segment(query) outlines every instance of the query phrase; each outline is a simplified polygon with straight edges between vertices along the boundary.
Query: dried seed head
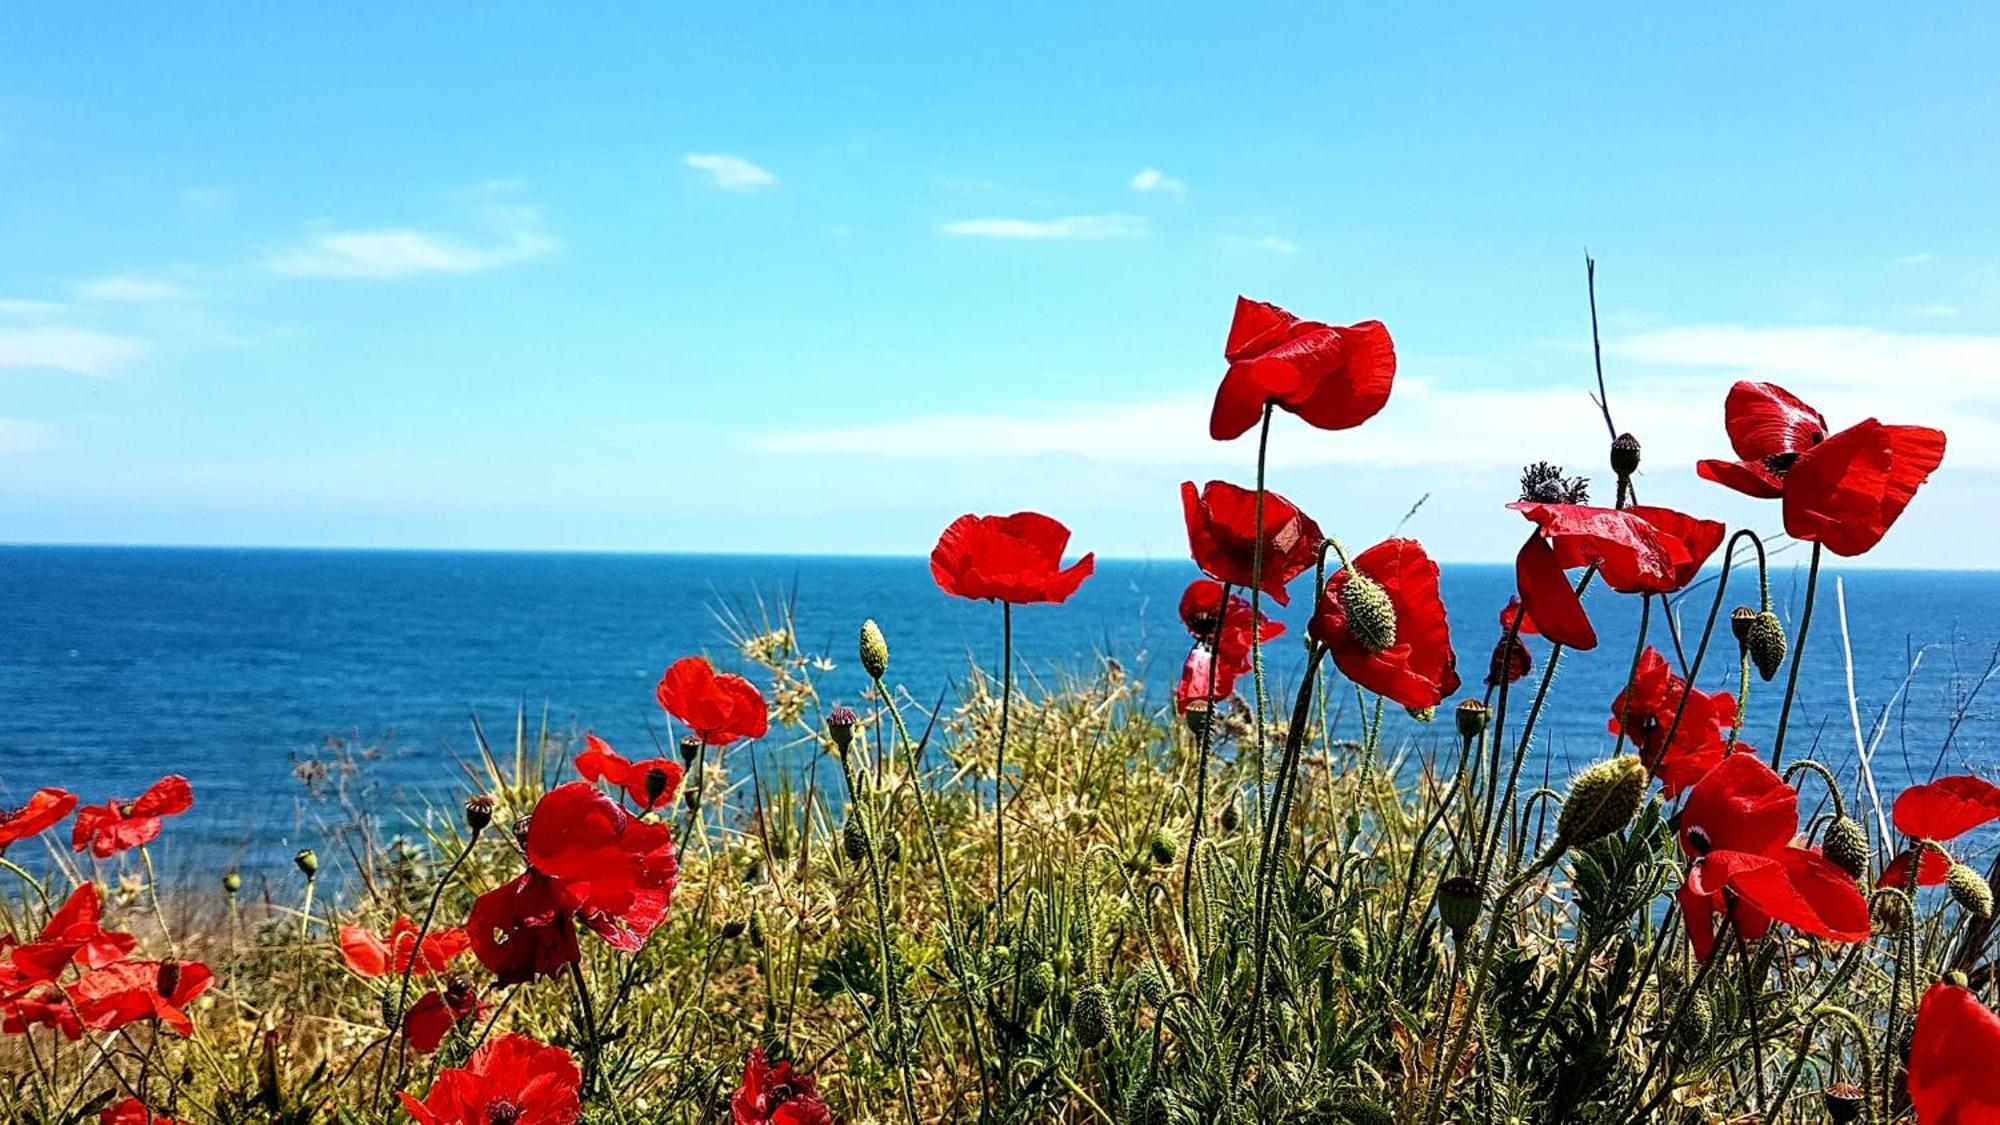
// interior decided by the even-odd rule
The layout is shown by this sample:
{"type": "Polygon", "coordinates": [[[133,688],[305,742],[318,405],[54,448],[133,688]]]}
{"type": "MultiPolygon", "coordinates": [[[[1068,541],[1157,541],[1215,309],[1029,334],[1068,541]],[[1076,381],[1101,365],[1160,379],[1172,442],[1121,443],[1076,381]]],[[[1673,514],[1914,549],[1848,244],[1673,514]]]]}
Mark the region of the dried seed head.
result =
{"type": "Polygon", "coordinates": [[[1827,859],[1852,876],[1859,878],[1865,873],[1870,855],[1870,848],[1866,830],[1859,822],[1844,816],[1836,819],[1827,826],[1822,839],[1822,852],[1827,859]]]}
{"type": "Polygon", "coordinates": [[[1758,611],[1749,605],[1739,605],[1732,610],[1730,621],[1731,631],[1738,643],[1740,653],[1747,653],[1748,649],[1750,629],[1757,616],[1758,611]]]}
{"type": "Polygon", "coordinates": [[[319,867],[319,862],[315,852],[309,848],[298,850],[294,857],[295,865],[308,880],[315,878],[319,867]]]}
{"type": "Polygon", "coordinates": [[[1087,1050],[1104,1041],[1110,1031],[1113,1018],[1112,999],[1108,990],[1101,982],[1091,980],[1080,986],[1073,997],[1069,1020],[1070,1030],[1080,1046],[1087,1050]]]}
{"type": "Polygon", "coordinates": [[[886,675],[889,663],[889,648],[882,630],[873,619],[866,619],[861,627],[859,637],[859,655],[862,666],[871,678],[879,679],[886,675]]]}
{"type": "Polygon", "coordinates": [[[1860,1086],[1850,1082],[1838,1082],[1825,1088],[1823,1096],[1828,1118],[1835,1125],[1847,1125],[1860,1120],[1864,1108],[1865,1092],[1860,1086]]]}
{"type": "Polygon", "coordinates": [[[1484,702],[1475,698],[1467,698],[1457,705],[1454,715],[1457,730],[1461,738],[1469,741],[1478,738],[1487,727],[1490,716],[1490,710],[1484,702]]]}
{"type": "Polygon", "coordinates": [[[1965,911],[1981,919],[1991,917],[1994,907],[1994,897],[1992,889],[1983,877],[1974,869],[1963,863],[1954,862],[1948,871],[1947,886],[1952,897],[1965,911]]]}
{"type": "Polygon", "coordinates": [[[1749,626],[1747,644],[1751,658],[1763,680],[1770,682],[1784,662],[1787,651],[1787,640],[1782,624],[1773,612],[1766,610],[1759,613],[1749,626]]]}
{"type": "Polygon", "coordinates": [[[1435,894],[1435,903],[1441,920],[1457,940],[1462,941],[1466,934],[1477,921],[1482,908],[1482,897],[1479,884],[1474,878],[1462,874],[1447,878],[1438,885],[1435,894]]]}
{"type": "Polygon", "coordinates": [[[222,885],[226,893],[233,896],[241,890],[242,880],[238,872],[232,870],[225,873],[222,878],[222,885]]]}
{"type": "Polygon", "coordinates": [[[1582,847],[1621,830],[1636,816],[1644,800],[1648,775],[1642,761],[1635,755],[1621,755],[1589,766],[1574,777],[1558,820],[1557,840],[1559,845],[1582,847]]]}
{"type": "Polygon", "coordinates": [[[1525,502],[1559,504],[1582,504],[1588,502],[1588,479],[1583,477],[1567,477],[1561,467],[1545,461],[1539,461],[1524,467],[1520,480],[1520,499],[1525,502]]]}
{"type": "Polygon", "coordinates": [[[495,802],[492,796],[485,794],[478,794],[469,798],[464,805],[463,813],[465,822],[469,830],[476,834],[484,830],[492,821],[495,810],[495,802]]]}
{"type": "Polygon", "coordinates": [[[1619,435],[1612,443],[1610,449],[1610,465],[1614,473],[1621,478],[1629,478],[1637,471],[1641,458],[1641,444],[1635,436],[1628,432],[1619,435]]]}
{"type": "Polygon", "coordinates": [[[1379,653],[1395,645],[1397,633],[1396,611],[1389,595],[1377,581],[1358,570],[1350,568],[1347,581],[1342,584],[1339,594],[1349,631],[1359,645],[1369,653],[1379,653]]]}

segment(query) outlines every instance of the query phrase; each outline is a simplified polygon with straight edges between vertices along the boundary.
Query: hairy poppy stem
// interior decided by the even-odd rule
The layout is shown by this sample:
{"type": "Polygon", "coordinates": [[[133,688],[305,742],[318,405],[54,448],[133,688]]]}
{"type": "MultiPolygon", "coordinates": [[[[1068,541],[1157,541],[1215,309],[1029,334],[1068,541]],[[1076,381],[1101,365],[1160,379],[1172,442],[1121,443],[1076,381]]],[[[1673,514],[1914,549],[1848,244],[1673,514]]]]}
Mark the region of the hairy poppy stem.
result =
{"type": "Polygon", "coordinates": [[[1000,724],[996,754],[995,783],[995,899],[997,916],[1004,920],[1006,915],[1007,882],[1006,878],[1004,769],[1010,719],[1011,697],[1013,693],[1011,603],[1003,601],[1003,652],[1002,661],[1003,683],[1000,724]]]}
{"type": "MultiPolygon", "coordinates": [[[[1205,686],[1204,697],[1208,718],[1196,733],[1197,771],[1195,806],[1184,858],[1181,890],[1184,935],[1198,976],[1200,954],[1196,947],[1195,933],[1184,924],[1192,915],[1192,892],[1196,854],[1205,822],[1209,775],[1210,756],[1216,719],[1214,698],[1219,675],[1221,635],[1234,587],[1224,582],[1220,602],[1222,609],[1212,642],[1214,647],[1210,655],[1208,682],[1205,686]]],[[[1250,624],[1253,644],[1261,628],[1254,615],[1250,624]]]]}
{"type": "Polygon", "coordinates": [[[1770,763],[1774,770],[1780,766],[1791,712],[1796,695],[1810,626],[1812,620],[1823,550],[1822,543],[1815,541],[1811,552],[1805,600],[1795,643],[1792,649],[1791,664],[1770,763]]]}
{"type": "MultiPolygon", "coordinates": [[[[408,1034],[403,1034],[403,1025],[408,1017],[407,1004],[409,985],[418,961],[422,954],[422,945],[435,919],[444,889],[449,885],[478,842],[482,829],[472,827],[468,840],[435,886],[410,948],[410,958],[401,971],[396,1005],[393,1009],[388,1035],[398,1036],[396,1078],[391,1087],[401,1087],[407,1061],[408,1034]]],[[[385,1047],[382,1063],[378,1068],[376,1097],[380,1096],[381,1075],[387,1064],[387,1051],[385,1047]]],[[[398,951],[393,945],[390,950],[390,964],[393,969],[398,951]]]]}
{"type": "Polygon", "coordinates": [[[1260,423],[1255,475],[1250,603],[1251,613],[1250,653],[1254,692],[1253,740],[1254,744],[1253,773],[1256,795],[1256,816],[1260,822],[1266,818],[1266,714],[1268,706],[1260,632],[1256,626],[1261,610],[1265,531],[1264,522],[1268,444],[1274,406],[1266,402],[1260,423]]]}
{"type": "MultiPolygon", "coordinates": [[[[1631,1099],[1620,1108],[1627,1111],[1639,1107],[1653,1078],[1668,1055],[1675,1053],[1674,1046],[1679,1027],[1703,989],[1710,974],[1722,958],[1712,956],[1706,961],[1702,962],[1693,979],[1680,997],[1665,1027],[1658,1035],[1655,1048],[1649,1057],[1647,1068],[1633,1089],[1631,1099]]],[[[1662,1089],[1635,1114],[1623,1112],[1606,1119],[1626,1121],[1646,1120],[1653,1109],[1670,1095],[1674,1068],[1670,1066],[1662,1089]]],[[[1724,915],[1723,929],[1717,934],[1717,948],[1724,946],[1735,934],[1735,921],[1733,911],[1724,915]]]]}
{"type": "Polygon", "coordinates": [[[882,869],[878,819],[873,814],[875,806],[865,801],[848,757],[843,753],[839,758],[848,794],[851,817],[857,808],[863,811],[865,850],[871,892],[875,907],[882,1005],[890,1025],[888,1040],[899,1078],[899,1090],[909,1125],[918,1125],[897,977],[892,968],[894,946],[890,928],[886,880],[882,869]]]}

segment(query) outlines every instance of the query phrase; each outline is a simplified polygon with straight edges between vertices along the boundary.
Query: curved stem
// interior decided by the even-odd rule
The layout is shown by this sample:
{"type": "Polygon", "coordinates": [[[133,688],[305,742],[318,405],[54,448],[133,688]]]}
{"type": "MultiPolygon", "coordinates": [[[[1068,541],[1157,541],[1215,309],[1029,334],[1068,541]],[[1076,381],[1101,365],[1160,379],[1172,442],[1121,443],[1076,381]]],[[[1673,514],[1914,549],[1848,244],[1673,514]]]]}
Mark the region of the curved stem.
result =
{"type": "Polygon", "coordinates": [[[1796,694],[1815,602],[1818,578],[1823,552],[1822,544],[1814,542],[1810,558],[1807,591],[1796,640],[1792,650],[1790,669],[1770,764],[1775,769],[1780,765],[1790,717],[1796,694]]]}

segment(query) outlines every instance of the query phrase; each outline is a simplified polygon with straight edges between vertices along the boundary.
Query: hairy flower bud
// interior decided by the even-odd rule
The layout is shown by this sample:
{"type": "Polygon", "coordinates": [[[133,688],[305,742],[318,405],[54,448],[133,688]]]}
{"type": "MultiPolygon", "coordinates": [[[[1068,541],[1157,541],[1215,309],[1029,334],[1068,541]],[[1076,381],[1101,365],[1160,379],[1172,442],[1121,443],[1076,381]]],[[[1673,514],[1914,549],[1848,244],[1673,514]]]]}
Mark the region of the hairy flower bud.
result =
{"type": "Polygon", "coordinates": [[[1843,816],[1831,822],[1825,830],[1821,843],[1824,857],[1852,876],[1859,878],[1865,873],[1870,855],[1870,849],[1866,829],[1852,818],[1843,816]]]}
{"type": "Polygon", "coordinates": [[[1047,959],[1040,959],[1029,965],[1020,978],[1019,991],[1022,1002],[1031,1008],[1039,1008],[1055,990],[1055,969],[1047,959]]]}
{"type": "Polygon", "coordinates": [[[1082,984],[1074,993],[1069,1019],[1070,1030],[1080,1046],[1087,1050],[1096,1046],[1109,1035],[1113,1018],[1112,1000],[1108,990],[1101,982],[1093,980],[1082,984]]]}
{"type": "Polygon", "coordinates": [[[1230,803],[1223,806],[1218,816],[1218,826],[1224,834],[1234,833],[1240,825],[1240,813],[1235,803],[1230,803]]]}
{"type": "Polygon", "coordinates": [[[1147,850],[1156,864],[1165,865],[1173,863],[1178,851],[1179,842],[1175,835],[1164,827],[1154,828],[1147,841],[1147,850]]]}
{"type": "Polygon", "coordinates": [[[742,935],[746,928],[743,922],[736,920],[731,920],[724,923],[719,930],[719,936],[724,940],[732,940],[742,935]]]}
{"type": "Polygon", "coordinates": [[[1457,705],[1454,715],[1457,731],[1461,738],[1468,741],[1476,739],[1486,730],[1490,716],[1490,709],[1482,700],[1468,697],[1457,705]]]}
{"type": "Polygon", "coordinates": [[[1748,629],[1747,643],[1751,658],[1763,680],[1771,681],[1784,662],[1787,651],[1787,641],[1784,629],[1776,614],[1765,609],[1757,615],[1748,629]]]}
{"type": "Polygon", "coordinates": [[[233,896],[241,890],[242,880],[238,872],[232,870],[225,873],[222,878],[222,884],[226,893],[233,896]]]}
{"type": "Polygon", "coordinates": [[[1156,959],[1149,958],[1140,968],[1136,975],[1136,990],[1141,999],[1146,1003],[1157,1008],[1165,999],[1169,992],[1169,983],[1165,967],[1156,959]]]}
{"type": "Polygon", "coordinates": [[[306,878],[311,879],[315,878],[319,867],[319,862],[315,852],[309,848],[298,850],[294,857],[294,862],[297,867],[306,878]]]}
{"type": "Polygon", "coordinates": [[[889,649],[885,636],[877,623],[871,618],[862,623],[859,636],[859,657],[864,670],[873,679],[879,679],[886,675],[889,663],[889,649]]]}
{"type": "Polygon", "coordinates": [[[1341,587],[1339,594],[1349,631],[1359,645],[1370,654],[1383,652],[1395,644],[1397,633],[1396,612],[1388,594],[1378,582],[1357,570],[1350,569],[1348,579],[1341,587]]]}
{"type": "Polygon", "coordinates": [[[1674,1034],[1678,1045],[1684,1049],[1691,1049],[1700,1045],[1707,1039],[1713,1029],[1714,1019],[1713,1007],[1705,996],[1695,995],[1690,1002],[1674,1034]]]}
{"type": "Polygon", "coordinates": [[[478,794],[469,798],[465,803],[463,810],[464,820],[470,832],[477,834],[491,824],[495,810],[495,802],[492,796],[485,794],[478,794]]]}
{"type": "Polygon", "coordinates": [[[869,841],[867,831],[860,818],[856,813],[850,812],[842,826],[842,851],[851,862],[860,863],[867,859],[869,851],[869,841]]]}
{"type": "Polygon", "coordinates": [[[1635,436],[1628,432],[1619,435],[1612,443],[1610,449],[1610,467],[1619,478],[1628,478],[1637,471],[1641,458],[1641,444],[1635,436]]]}
{"type": "Polygon", "coordinates": [[[1644,800],[1649,775],[1641,761],[1636,755],[1622,755],[1593,764],[1575,775],[1558,819],[1557,840],[1559,845],[1582,847],[1621,830],[1636,816],[1644,800]]]}
{"type": "Polygon", "coordinates": [[[1482,907],[1482,896],[1478,882],[1468,875],[1455,875],[1442,881],[1435,891],[1435,902],[1440,919],[1456,940],[1462,941],[1466,934],[1477,921],[1482,907]]]}
{"type": "Polygon", "coordinates": [[[1948,870],[1947,887],[1953,899],[1967,912],[1984,920],[1992,915],[1994,907],[1994,897],[1991,887],[1977,871],[1966,864],[1954,862],[1948,870]]]}

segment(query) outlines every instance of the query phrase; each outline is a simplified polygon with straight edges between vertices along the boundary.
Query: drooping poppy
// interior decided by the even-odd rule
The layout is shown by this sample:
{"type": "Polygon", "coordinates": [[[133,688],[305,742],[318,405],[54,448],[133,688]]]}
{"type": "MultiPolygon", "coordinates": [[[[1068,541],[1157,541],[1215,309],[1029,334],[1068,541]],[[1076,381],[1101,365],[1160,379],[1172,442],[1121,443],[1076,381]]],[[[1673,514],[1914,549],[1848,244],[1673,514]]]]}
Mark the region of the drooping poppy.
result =
{"type": "Polygon", "coordinates": [[[75,890],[43,927],[35,940],[7,951],[8,958],[24,982],[51,982],[73,961],[88,969],[100,968],[122,960],[136,947],[136,938],[131,934],[104,930],[101,925],[102,913],[101,896],[94,883],[84,883],[75,890]]]}
{"type": "Polygon", "coordinates": [[[69,814],[79,804],[76,795],[60,788],[46,787],[34,792],[23,805],[13,809],[0,809],[0,854],[12,843],[32,837],[53,826],[69,814]]]}
{"type": "Polygon", "coordinates": [[[1649,771],[1662,781],[1667,798],[1675,798],[1720,762],[1728,751],[1727,734],[1734,721],[1736,702],[1729,692],[1706,693],[1692,688],[1672,671],[1663,655],[1649,645],[1641,655],[1630,683],[1611,703],[1610,733],[1632,739],[1649,771]],[[1675,728],[1675,712],[1679,711],[1679,726],[1675,728]],[[1667,741],[1670,730],[1673,735],[1671,746],[1667,741]]]}
{"type": "Polygon", "coordinates": [[[1210,481],[1198,491],[1193,482],[1184,482],[1181,491],[1191,556],[1196,565],[1212,579],[1244,589],[1259,588],[1281,606],[1290,602],[1285,587],[1294,578],[1317,564],[1324,539],[1320,527],[1281,494],[1264,492],[1261,529],[1257,517],[1257,492],[1220,481],[1210,481]],[[1253,580],[1253,572],[1261,566],[1261,583],[1253,580]]]}
{"type": "Polygon", "coordinates": [[[180,1121],[156,1113],[136,1097],[129,1097],[107,1107],[99,1112],[99,1125],[183,1125],[180,1121]]]}
{"type": "Polygon", "coordinates": [[[184,1009],[210,987],[214,975],[206,965],[195,961],[124,961],[91,970],[67,990],[81,1026],[107,1032],[143,1020],[156,1020],[185,1037],[192,1033],[192,1024],[184,1009]]]}
{"type": "Polygon", "coordinates": [[[585,733],[586,749],[574,759],[579,772],[586,780],[606,782],[619,787],[643,810],[672,805],[686,772],[681,764],[664,757],[632,762],[616,752],[606,741],[591,733],[585,733]]]}
{"type": "Polygon", "coordinates": [[[1754,754],[1730,754],[1693,785],[1678,820],[1680,849],[1692,860],[1678,894],[1691,946],[1697,958],[1705,961],[1715,948],[1717,913],[1734,919],[1737,932],[1746,942],[1764,937],[1773,922],[1782,922],[1805,934],[1842,942],[1860,941],[1870,934],[1869,908],[1851,876],[1819,854],[1791,843],[1798,830],[1796,793],[1754,754]]]}
{"type": "Polygon", "coordinates": [[[1564,570],[1595,565],[1609,588],[1622,593],[1663,594],[1677,591],[1691,581],[1722,541],[1725,529],[1721,524],[1662,508],[1610,509],[1586,505],[1520,502],[1508,505],[1536,524],[1536,529],[1517,557],[1518,595],[1541,633],[1552,641],[1584,651],[1594,647],[1597,637],[1564,570]]]}
{"type": "MultiPolygon", "coordinates": [[[[1913,840],[1941,844],[2000,818],[2000,787],[1973,775],[1955,775],[1908,787],[1893,804],[1892,815],[1896,830],[1913,840]]],[[[1917,881],[1920,886],[1936,886],[1947,882],[1952,860],[1937,846],[1924,846],[1917,881]]],[[[1897,855],[1878,880],[1879,887],[1907,887],[1912,848],[1897,855]]]]}
{"type": "Polygon", "coordinates": [[[1176,709],[1182,714],[1198,703],[1229,699],[1239,678],[1251,671],[1253,644],[1267,643],[1285,632],[1284,625],[1261,614],[1254,614],[1248,601],[1232,594],[1225,600],[1223,583],[1200,578],[1188,584],[1178,605],[1181,618],[1195,642],[1184,664],[1175,695],[1176,709]]]}
{"type": "Polygon", "coordinates": [[[452,1028],[463,1022],[477,1018],[486,1005],[481,1004],[477,992],[463,981],[455,981],[444,990],[430,989],[414,1002],[404,1020],[404,1034],[411,1047],[423,1054],[434,1053],[452,1028]]]}
{"type": "Polygon", "coordinates": [[[84,807],[77,815],[72,831],[72,848],[79,852],[88,847],[96,857],[104,858],[145,844],[158,837],[162,829],[162,818],[186,812],[193,804],[192,788],[187,779],[178,775],[170,775],[157,782],[138,798],[131,801],[113,801],[101,806],[84,807]]]}
{"type": "Polygon", "coordinates": [[[343,960],[352,971],[363,977],[376,978],[391,974],[434,975],[446,971],[450,962],[470,948],[470,938],[462,927],[433,928],[418,941],[418,926],[407,917],[398,916],[385,940],[364,927],[353,925],[341,926],[338,935],[343,960]]]}
{"type": "Polygon", "coordinates": [[[2000,1072],[1994,1065],[2000,1058],[2000,1018],[1967,989],[1943,980],[1929,987],[1918,1008],[1907,1065],[1907,1088],[1918,1125],[2000,1125],[2000,1072]]]}
{"type": "Polygon", "coordinates": [[[1839,556],[1856,556],[1874,547],[1904,511],[1919,488],[1943,461],[1947,439],[1941,431],[1923,426],[1885,425],[1872,418],[1837,433],[1829,433],[1823,415],[1783,388],[1768,382],[1738,381],[1725,400],[1725,427],[1738,460],[1707,459],[1696,464],[1699,476],[1757,498],[1782,499],[1785,529],[1793,538],[1820,543],[1839,556]]]}
{"type": "Polygon", "coordinates": [[[723,746],[741,739],[762,738],[768,730],[768,708],[762,695],[748,680],[734,674],[717,673],[704,657],[685,657],[667,668],[655,691],[660,706],[693,731],[707,746],[723,746]]]}
{"type": "Polygon", "coordinates": [[[1417,540],[1393,537],[1352,557],[1351,564],[1332,575],[1319,595],[1309,634],[1326,648],[1343,675],[1360,686],[1414,711],[1434,707],[1460,687],[1444,606],[1439,591],[1439,569],[1417,540]],[[1349,599],[1341,595],[1356,571],[1372,581],[1384,592],[1393,611],[1393,637],[1386,647],[1372,647],[1350,612],[1349,599]]]}
{"type": "Polygon", "coordinates": [[[753,1046],[745,1066],[742,1083],[731,1097],[732,1125],[833,1125],[830,1110],[816,1097],[814,1079],[797,1071],[789,1059],[771,1065],[761,1046],[753,1046]]]}
{"type": "Polygon", "coordinates": [[[1521,636],[1537,634],[1537,630],[1522,604],[1518,594],[1510,598],[1499,614],[1500,636],[1491,655],[1486,683],[1487,687],[1498,687],[1503,683],[1515,683],[1533,671],[1533,658],[1521,636]]]}
{"type": "Polygon", "coordinates": [[[503,1033],[475,1050],[465,1067],[440,1070],[423,1101],[404,1091],[398,1095],[406,1111],[421,1125],[574,1125],[581,1116],[580,1091],[582,1076],[569,1052],[516,1033],[503,1033]]]}
{"type": "Polygon", "coordinates": [[[929,559],[935,583],[948,594],[974,600],[992,600],[1015,604],[1065,602],[1094,571],[1094,554],[1088,553],[1066,569],[1060,564],[1071,534],[1068,528],[1053,518],[1033,511],[1004,516],[961,515],[944,530],[929,559]]]}
{"type": "Polygon", "coordinates": [[[1267,404],[1274,404],[1318,429],[1339,430],[1358,426],[1379,412],[1389,399],[1397,366],[1393,341],[1385,326],[1373,320],[1342,327],[1301,320],[1278,306],[1239,296],[1224,353],[1230,365],[1219,387],[1212,410],[1209,432],[1214,440],[1231,440],[1256,426],[1267,404]]]}

